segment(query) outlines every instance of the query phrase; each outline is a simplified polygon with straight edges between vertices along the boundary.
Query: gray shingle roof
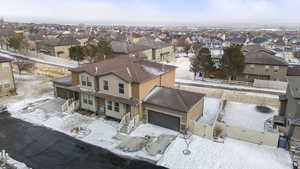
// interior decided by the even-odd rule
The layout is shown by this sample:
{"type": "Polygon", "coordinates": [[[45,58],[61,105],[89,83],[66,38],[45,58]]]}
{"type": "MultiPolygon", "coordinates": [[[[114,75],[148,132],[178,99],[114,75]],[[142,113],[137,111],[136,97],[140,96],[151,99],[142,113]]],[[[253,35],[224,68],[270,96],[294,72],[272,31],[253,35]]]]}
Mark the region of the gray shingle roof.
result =
{"type": "Polygon", "coordinates": [[[186,113],[190,111],[205,95],[203,94],[186,91],[172,88],[160,87],[155,87],[148,95],[144,100],[144,103],[152,105],[164,107],[169,109],[186,113]]]}
{"type": "Polygon", "coordinates": [[[154,78],[158,76],[176,69],[176,67],[174,66],[167,65],[148,61],[139,59],[140,58],[134,58],[123,56],[125,57],[115,57],[111,59],[108,59],[104,61],[96,63],[84,65],[78,68],[70,69],[71,71],[78,72],[85,72],[90,74],[93,76],[102,76],[110,74],[114,74],[124,80],[128,82],[133,82],[140,83],[154,78]]]}
{"type": "Polygon", "coordinates": [[[247,46],[243,47],[243,52],[245,56],[245,63],[248,64],[257,64],[268,65],[283,66],[287,66],[288,64],[283,60],[276,56],[275,57],[275,52],[273,52],[262,47],[257,45],[249,45],[251,46],[247,46]]]}

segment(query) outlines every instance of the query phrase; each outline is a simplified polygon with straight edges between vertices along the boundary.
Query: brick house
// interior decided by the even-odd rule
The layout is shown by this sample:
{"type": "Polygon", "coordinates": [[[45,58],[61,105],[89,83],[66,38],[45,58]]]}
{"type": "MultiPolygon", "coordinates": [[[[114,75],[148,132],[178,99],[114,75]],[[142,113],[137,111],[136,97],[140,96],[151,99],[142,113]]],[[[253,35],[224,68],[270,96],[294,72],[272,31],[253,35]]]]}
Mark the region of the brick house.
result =
{"type": "Polygon", "coordinates": [[[83,65],[82,67],[71,69],[72,75],[54,80],[55,96],[67,99],[72,98],[80,101],[80,108],[86,110],[107,116],[115,119],[122,120],[126,117],[132,118],[138,115],[139,119],[151,123],[183,132],[188,128],[187,120],[195,120],[202,116],[202,110],[204,99],[204,95],[175,89],[175,71],[176,67],[152,62],[130,57],[115,57],[115,58],[92,64],[83,65]],[[156,98],[164,98],[157,104],[156,98]],[[163,95],[154,94],[153,91],[157,91],[163,95]],[[160,120],[161,117],[165,120],[160,120]]]}

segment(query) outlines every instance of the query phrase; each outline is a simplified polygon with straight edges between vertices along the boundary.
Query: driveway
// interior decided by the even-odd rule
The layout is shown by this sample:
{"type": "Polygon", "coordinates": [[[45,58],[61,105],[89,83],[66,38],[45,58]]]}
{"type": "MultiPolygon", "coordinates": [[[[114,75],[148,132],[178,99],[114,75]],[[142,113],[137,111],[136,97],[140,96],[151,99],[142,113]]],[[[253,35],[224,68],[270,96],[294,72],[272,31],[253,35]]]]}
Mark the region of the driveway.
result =
{"type": "Polygon", "coordinates": [[[0,150],[4,149],[16,160],[24,163],[28,166],[34,169],[162,169],[165,167],[156,166],[153,164],[143,161],[125,158],[114,154],[106,150],[83,142],[66,135],[47,128],[38,126],[10,117],[9,114],[0,114],[0,150]]]}

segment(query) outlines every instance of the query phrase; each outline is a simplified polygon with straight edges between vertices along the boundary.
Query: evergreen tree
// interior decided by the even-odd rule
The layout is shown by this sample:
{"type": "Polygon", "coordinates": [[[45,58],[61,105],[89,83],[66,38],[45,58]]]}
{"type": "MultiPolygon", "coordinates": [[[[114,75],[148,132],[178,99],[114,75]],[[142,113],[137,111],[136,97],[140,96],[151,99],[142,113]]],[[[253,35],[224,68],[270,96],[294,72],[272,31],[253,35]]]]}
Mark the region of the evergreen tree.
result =
{"type": "Polygon", "coordinates": [[[242,51],[242,46],[238,45],[235,45],[224,49],[224,54],[221,60],[221,67],[222,71],[224,71],[227,76],[230,81],[232,77],[235,77],[243,72],[245,67],[245,57],[242,51]]]}
{"type": "Polygon", "coordinates": [[[21,50],[21,48],[25,46],[26,40],[23,34],[21,33],[15,33],[12,37],[8,39],[8,46],[16,50],[21,50]]]}
{"type": "Polygon", "coordinates": [[[83,47],[79,46],[72,46],[69,50],[69,56],[71,59],[79,62],[83,60],[84,58],[83,47]]]}
{"type": "MultiPolygon", "coordinates": [[[[196,76],[196,72],[204,72],[202,73],[208,72],[212,72],[214,69],[214,63],[211,58],[210,50],[207,48],[201,48],[197,54],[196,56],[191,59],[191,64],[190,71],[194,72],[196,76]]],[[[203,75],[204,77],[204,74],[203,75]]]]}

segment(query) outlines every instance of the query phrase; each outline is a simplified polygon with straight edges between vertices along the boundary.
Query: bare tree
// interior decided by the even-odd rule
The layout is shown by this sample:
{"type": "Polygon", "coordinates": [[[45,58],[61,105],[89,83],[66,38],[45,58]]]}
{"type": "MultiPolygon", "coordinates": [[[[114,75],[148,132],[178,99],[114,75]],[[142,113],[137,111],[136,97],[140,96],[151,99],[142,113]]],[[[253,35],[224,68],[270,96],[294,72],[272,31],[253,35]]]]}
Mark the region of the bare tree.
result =
{"type": "Polygon", "coordinates": [[[23,59],[17,58],[15,62],[13,62],[17,65],[18,69],[20,75],[24,69],[25,70],[27,67],[32,66],[32,63],[23,59]]]}

